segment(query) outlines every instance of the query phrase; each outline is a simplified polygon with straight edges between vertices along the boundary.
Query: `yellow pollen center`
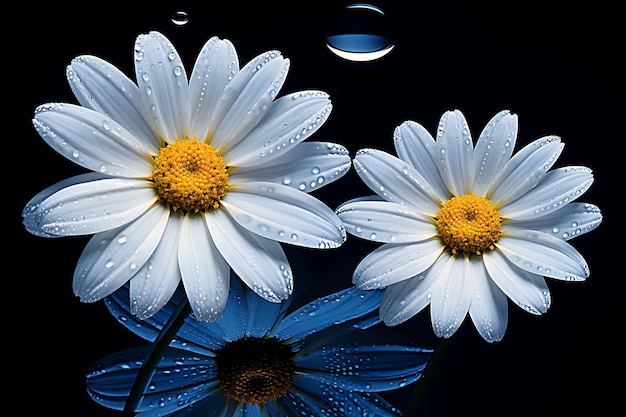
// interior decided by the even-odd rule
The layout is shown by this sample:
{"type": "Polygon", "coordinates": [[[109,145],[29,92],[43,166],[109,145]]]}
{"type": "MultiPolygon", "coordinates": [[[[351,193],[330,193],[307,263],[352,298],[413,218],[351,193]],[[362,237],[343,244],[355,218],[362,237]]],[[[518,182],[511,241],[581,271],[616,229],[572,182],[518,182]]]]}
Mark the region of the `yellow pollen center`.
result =
{"type": "Polygon", "coordinates": [[[493,203],[488,199],[470,193],[459,197],[454,197],[444,203],[436,216],[436,221],[440,236],[446,246],[450,248],[453,254],[460,252],[479,255],[488,249],[493,250],[495,243],[499,240],[501,229],[501,218],[493,203]]]}
{"type": "Polygon", "coordinates": [[[190,212],[197,212],[219,207],[219,201],[226,193],[228,185],[228,168],[222,156],[218,155],[212,146],[194,139],[177,140],[161,149],[159,153],[155,158],[152,179],[156,185],[157,193],[160,199],[170,204],[174,210],[180,209],[190,212]]]}
{"type": "Polygon", "coordinates": [[[275,338],[266,337],[262,338],[252,337],[246,337],[229,343],[216,352],[217,374],[221,388],[226,396],[235,400],[242,404],[255,404],[262,405],[276,400],[284,395],[292,385],[296,369],[293,359],[293,352],[289,346],[275,338]]]}

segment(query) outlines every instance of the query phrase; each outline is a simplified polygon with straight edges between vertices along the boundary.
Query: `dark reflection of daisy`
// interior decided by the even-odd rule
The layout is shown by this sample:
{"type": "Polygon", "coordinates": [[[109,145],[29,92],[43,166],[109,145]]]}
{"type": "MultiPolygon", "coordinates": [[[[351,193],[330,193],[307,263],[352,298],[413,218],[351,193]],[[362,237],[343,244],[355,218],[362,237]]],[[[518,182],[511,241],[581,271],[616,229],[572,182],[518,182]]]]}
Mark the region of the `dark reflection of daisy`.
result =
{"type": "MultiPolygon", "coordinates": [[[[88,392],[96,402],[113,409],[124,409],[127,401],[134,401],[133,410],[142,412],[138,416],[281,416],[396,416],[401,413],[378,393],[414,383],[420,376],[433,351],[411,345],[399,330],[379,325],[377,310],[383,293],[379,290],[362,291],[353,287],[313,301],[294,311],[288,312],[291,299],[281,304],[267,302],[233,279],[228,302],[222,316],[214,323],[198,322],[188,315],[171,344],[159,356],[144,394],[138,399],[128,398],[152,345],[127,349],[105,357],[94,365],[87,375],[88,392]]],[[[172,297],[172,301],[151,318],[141,322],[129,314],[128,298],[120,290],[107,299],[107,307],[126,327],[147,340],[154,341],[182,298],[179,291],[172,297]]]]}
{"type": "Polygon", "coordinates": [[[213,37],[202,48],[189,78],[174,46],[158,31],[138,36],[134,52],[137,85],[112,65],[94,56],[77,56],[67,68],[67,79],[80,104],[49,103],[36,108],[33,124],[46,143],[69,160],[94,172],[69,178],[42,191],[27,204],[23,212],[26,230],[43,238],[94,234],[79,260],[74,275],[74,292],[82,301],[93,302],[102,299],[129,281],[133,315],[148,318],[166,304],[181,280],[197,320],[213,321],[219,316],[227,299],[231,267],[252,290],[273,303],[287,299],[292,291],[292,271],[280,243],[323,249],[339,247],[346,239],[345,230],[333,210],[308,193],[342,177],[350,166],[350,157],[344,146],[323,142],[303,142],[322,126],[333,107],[327,94],[320,91],[301,91],[277,98],[288,72],[290,62],[277,51],[262,53],[240,69],[237,53],[231,42],[213,37]]]}
{"type": "Polygon", "coordinates": [[[354,284],[361,289],[386,288],[380,311],[381,318],[390,326],[402,323],[429,305],[433,329],[438,337],[450,337],[458,328],[468,313],[481,336],[489,342],[501,340],[505,333],[508,319],[507,297],[531,314],[543,314],[549,309],[551,297],[544,277],[579,282],[589,276],[589,268],[581,254],[566,241],[596,228],[602,220],[600,210],[592,204],[575,202],[593,183],[591,169],[579,166],[570,166],[549,171],[563,149],[560,137],[548,136],[537,139],[512,156],[517,136],[518,118],[506,110],[496,114],[480,134],[475,146],[465,119],[461,111],[450,111],[443,115],[438,126],[436,140],[419,124],[408,120],[395,129],[394,140],[398,157],[373,149],[359,150],[353,162],[359,177],[378,195],[348,201],[336,210],[350,234],[384,244],[365,257],[356,268],[353,277],[354,284]]]}

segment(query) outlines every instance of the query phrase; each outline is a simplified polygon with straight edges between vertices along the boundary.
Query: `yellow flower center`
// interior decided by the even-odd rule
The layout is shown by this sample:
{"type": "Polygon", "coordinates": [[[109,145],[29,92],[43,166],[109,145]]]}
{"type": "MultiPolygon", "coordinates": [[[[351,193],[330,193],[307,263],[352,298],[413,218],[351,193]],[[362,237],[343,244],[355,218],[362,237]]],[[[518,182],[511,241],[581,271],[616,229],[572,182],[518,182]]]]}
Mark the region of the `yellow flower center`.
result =
{"type": "Polygon", "coordinates": [[[194,139],[176,140],[173,144],[163,147],[155,158],[152,179],[156,185],[157,193],[160,199],[170,204],[174,210],[180,209],[190,212],[197,212],[219,207],[219,201],[225,195],[228,185],[228,171],[227,166],[222,156],[218,155],[212,146],[194,139]]]}
{"type": "Polygon", "coordinates": [[[296,369],[293,359],[293,353],[290,347],[276,338],[269,338],[246,337],[229,343],[216,352],[217,375],[220,383],[220,388],[224,390],[226,396],[235,400],[242,404],[257,404],[261,405],[276,400],[284,395],[292,385],[296,369]]]}
{"type": "Polygon", "coordinates": [[[459,197],[454,197],[444,203],[436,216],[436,220],[439,233],[445,245],[450,248],[453,254],[460,252],[479,255],[488,249],[493,250],[500,236],[502,223],[500,215],[491,201],[485,198],[470,193],[459,197]]]}

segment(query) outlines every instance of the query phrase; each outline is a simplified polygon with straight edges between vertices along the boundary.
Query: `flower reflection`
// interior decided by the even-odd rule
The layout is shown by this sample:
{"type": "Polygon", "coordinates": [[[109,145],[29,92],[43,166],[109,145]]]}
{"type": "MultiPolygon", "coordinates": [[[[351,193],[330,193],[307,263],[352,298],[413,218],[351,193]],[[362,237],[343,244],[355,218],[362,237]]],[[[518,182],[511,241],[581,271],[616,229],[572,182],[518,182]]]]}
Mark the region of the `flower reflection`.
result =
{"type": "MultiPolygon", "coordinates": [[[[128,398],[154,344],[120,351],[104,358],[95,364],[87,375],[88,391],[94,400],[106,407],[121,410],[134,401],[133,411],[140,411],[140,416],[283,416],[396,416],[401,413],[378,393],[416,382],[419,378],[433,351],[410,344],[398,330],[376,325],[380,320],[376,312],[383,294],[381,290],[365,291],[351,288],[315,300],[297,309],[290,309],[291,299],[283,303],[271,303],[259,297],[233,278],[228,302],[222,316],[214,323],[198,322],[188,315],[168,347],[159,352],[154,368],[149,370],[147,389],[136,398],[128,398]]],[[[131,315],[125,287],[105,300],[109,310],[126,327],[149,342],[156,340],[184,299],[177,291],[169,304],[149,319],[139,321],[131,315]]]]}
{"type": "Polygon", "coordinates": [[[68,103],[49,103],[36,108],[33,124],[45,142],[67,159],[93,172],[72,177],[47,188],[30,200],[23,211],[23,223],[30,233],[44,237],[92,235],[75,268],[73,289],[83,302],[99,301],[130,281],[131,310],[138,318],[148,318],[165,305],[181,281],[196,319],[211,322],[219,317],[227,299],[231,268],[255,292],[269,301],[280,302],[290,296],[293,284],[292,271],[280,243],[319,249],[337,248],[346,240],[345,230],[333,210],[308,193],[341,178],[351,166],[348,151],[341,145],[324,142],[304,142],[325,123],[332,107],[328,94],[320,91],[301,91],[277,98],[289,70],[290,61],[274,50],[262,53],[240,69],[237,53],[230,41],[213,37],[204,45],[188,78],[178,52],[166,37],[155,31],[137,37],[134,53],[137,84],[108,62],[90,55],[76,57],[67,68],[67,78],[80,106],[68,103]]]}
{"type": "Polygon", "coordinates": [[[360,289],[386,288],[379,313],[386,324],[396,325],[409,319],[429,305],[433,328],[437,336],[446,338],[455,333],[468,313],[481,336],[489,342],[500,341],[505,334],[508,318],[507,297],[529,313],[540,315],[548,310],[552,299],[544,277],[569,281],[583,281],[590,275],[588,265],[580,253],[566,241],[595,229],[603,219],[599,208],[592,204],[573,201],[584,195],[593,182],[592,170],[581,166],[569,166],[549,171],[564,147],[559,137],[547,136],[535,140],[512,156],[517,136],[518,117],[505,110],[496,114],[483,130],[474,146],[466,120],[460,111],[449,111],[443,115],[438,126],[436,140],[418,123],[407,121],[396,128],[394,138],[398,157],[373,149],[360,149],[353,162],[359,177],[378,195],[349,200],[336,210],[350,234],[384,244],[365,257],[354,271],[353,282],[360,289]]]}

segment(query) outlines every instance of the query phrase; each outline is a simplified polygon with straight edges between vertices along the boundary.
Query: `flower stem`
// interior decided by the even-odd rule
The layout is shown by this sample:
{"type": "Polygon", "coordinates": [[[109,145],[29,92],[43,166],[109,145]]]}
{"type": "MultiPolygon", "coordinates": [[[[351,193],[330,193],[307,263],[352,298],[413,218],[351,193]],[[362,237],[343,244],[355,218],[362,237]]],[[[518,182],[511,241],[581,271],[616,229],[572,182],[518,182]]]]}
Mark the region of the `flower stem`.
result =
{"type": "Polygon", "coordinates": [[[428,383],[435,371],[450,343],[450,338],[444,338],[434,352],[432,357],[428,362],[412,393],[411,397],[403,416],[414,416],[418,406],[426,390],[428,383]]]}
{"type": "Polygon", "coordinates": [[[184,322],[185,318],[190,314],[190,307],[187,299],[185,296],[182,301],[176,308],[157,336],[146,358],[143,362],[131,389],[129,395],[125,404],[124,411],[130,412],[136,410],[141,402],[147,387],[154,375],[155,369],[162,352],[170,343],[184,322]]]}

